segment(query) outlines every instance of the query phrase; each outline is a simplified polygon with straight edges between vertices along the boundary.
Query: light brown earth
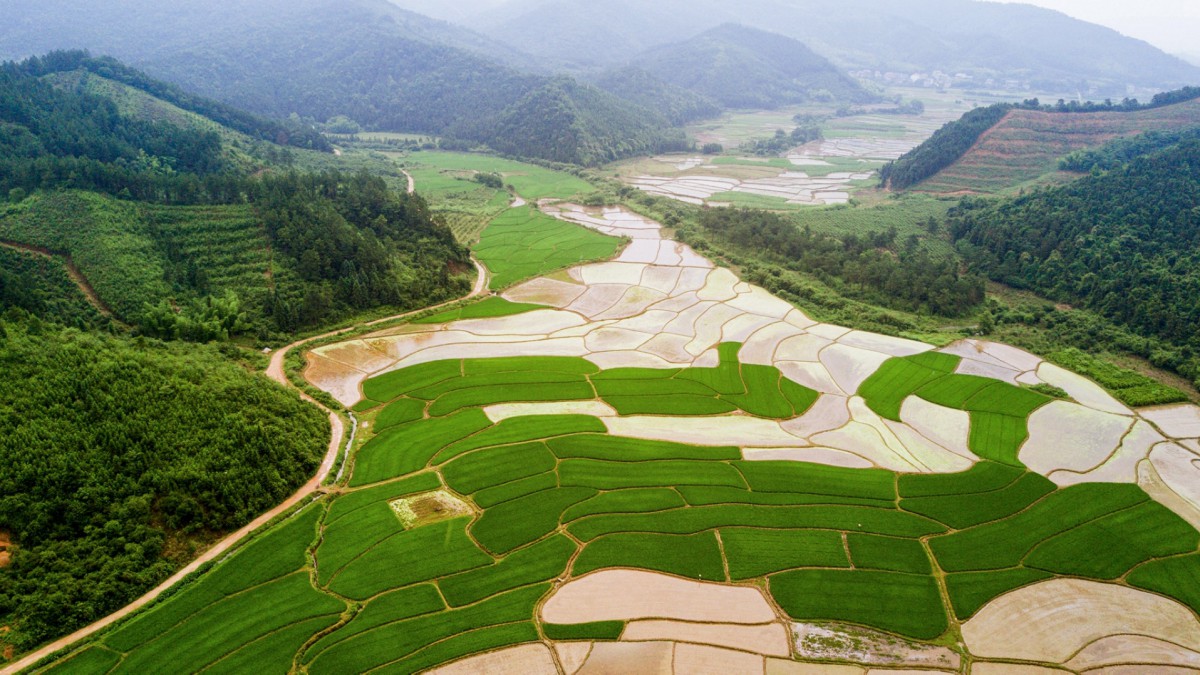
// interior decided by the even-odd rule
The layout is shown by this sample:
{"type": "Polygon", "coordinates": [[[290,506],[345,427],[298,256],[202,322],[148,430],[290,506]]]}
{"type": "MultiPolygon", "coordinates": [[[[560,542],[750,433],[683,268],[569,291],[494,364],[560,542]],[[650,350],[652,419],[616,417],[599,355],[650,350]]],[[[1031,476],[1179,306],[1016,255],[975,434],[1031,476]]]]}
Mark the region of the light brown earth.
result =
{"type": "Polygon", "coordinates": [[[529,644],[496,651],[464,659],[426,672],[431,675],[557,675],[558,669],[549,648],[542,644],[529,644]]]}
{"type": "Polygon", "coordinates": [[[1063,664],[1093,642],[1115,635],[1134,634],[1153,638],[1195,651],[1200,649],[1200,622],[1188,608],[1164,597],[1118,585],[1063,578],[1044,582],[1009,593],[991,602],[962,626],[964,640],[970,652],[982,658],[1019,660],[1037,663],[1063,664]]]}
{"type": "Polygon", "coordinates": [[[757,588],[728,586],[681,579],[658,573],[632,570],[607,570],[594,573],[571,581],[555,590],[542,608],[542,619],[548,623],[563,624],[579,624],[603,621],[649,619],[668,619],[697,622],[749,624],[763,624],[775,621],[777,617],[761,591],[757,588]]]}
{"type": "Polygon", "coordinates": [[[12,545],[10,533],[4,531],[0,531],[0,569],[8,566],[11,562],[11,553],[12,545]]]}
{"type": "Polygon", "coordinates": [[[596,643],[583,667],[578,671],[578,675],[627,675],[634,673],[641,675],[674,675],[673,661],[675,644],[668,642],[628,643],[596,643]]]}
{"type": "Polygon", "coordinates": [[[647,620],[629,622],[622,636],[622,641],[650,641],[667,640],[729,648],[769,656],[786,657],[791,654],[788,632],[781,623],[752,625],[693,623],[679,621],[647,620]]]}

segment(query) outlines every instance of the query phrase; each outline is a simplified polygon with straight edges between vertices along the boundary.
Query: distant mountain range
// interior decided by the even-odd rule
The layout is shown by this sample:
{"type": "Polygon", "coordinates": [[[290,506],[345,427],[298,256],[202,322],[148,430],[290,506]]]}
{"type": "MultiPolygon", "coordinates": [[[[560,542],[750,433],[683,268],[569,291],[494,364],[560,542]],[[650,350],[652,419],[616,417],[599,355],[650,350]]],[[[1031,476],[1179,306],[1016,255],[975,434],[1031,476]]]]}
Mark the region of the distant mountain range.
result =
{"type": "MultiPolygon", "coordinates": [[[[1027,5],[959,0],[748,0],[732,3],[721,0],[609,0],[599,3],[588,0],[510,0],[489,11],[479,11],[462,20],[469,26],[543,60],[584,70],[626,63],[633,55],[661,45],[685,40],[723,23],[733,22],[777,32],[799,40],[843,68],[881,72],[966,74],[980,85],[1013,80],[1044,91],[1080,92],[1087,97],[1123,96],[1129,87],[1159,91],[1200,82],[1200,69],[1143,42],[1053,11],[1027,5]]],[[[404,7],[428,0],[393,0],[404,7]]]]}
{"type": "Polygon", "coordinates": [[[55,3],[21,2],[0,30],[0,55],[18,57],[59,48],[84,48],[122,58],[155,75],[256,113],[282,118],[294,113],[320,121],[345,114],[367,127],[446,136],[467,144],[482,143],[512,154],[592,165],[632,154],[645,154],[682,144],[682,133],[671,131],[666,120],[600,90],[583,85],[550,88],[553,78],[512,67],[529,61],[516,52],[470,31],[399,9],[384,0],[262,0],[217,4],[204,0],[176,0],[167,5],[147,0],[65,0],[55,3]],[[551,154],[513,139],[558,138],[560,143],[551,154]],[[551,90],[558,109],[531,107],[529,101],[551,90]]]}

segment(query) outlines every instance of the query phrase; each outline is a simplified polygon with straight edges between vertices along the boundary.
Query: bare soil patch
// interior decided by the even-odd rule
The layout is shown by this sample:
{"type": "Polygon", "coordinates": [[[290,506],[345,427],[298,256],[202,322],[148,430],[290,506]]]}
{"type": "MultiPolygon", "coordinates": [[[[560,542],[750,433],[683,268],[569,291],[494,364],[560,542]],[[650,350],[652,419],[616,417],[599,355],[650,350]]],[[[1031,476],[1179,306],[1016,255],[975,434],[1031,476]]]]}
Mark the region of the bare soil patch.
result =
{"type": "Polygon", "coordinates": [[[11,562],[11,553],[13,547],[10,534],[4,531],[0,531],[0,569],[7,567],[11,562]]]}
{"type": "Polygon", "coordinates": [[[406,529],[410,529],[470,515],[474,512],[469,505],[444,491],[437,491],[395,500],[389,504],[406,529]]]}
{"type": "Polygon", "coordinates": [[[877,666],[949,669],[958,670],[961,660],[958,654],[945,647],[937,647],[909,641],[899,637],[857,626],[829,623],[798,623],[793,625],[798,659],[807,660],[838,661],[877,666]]]}

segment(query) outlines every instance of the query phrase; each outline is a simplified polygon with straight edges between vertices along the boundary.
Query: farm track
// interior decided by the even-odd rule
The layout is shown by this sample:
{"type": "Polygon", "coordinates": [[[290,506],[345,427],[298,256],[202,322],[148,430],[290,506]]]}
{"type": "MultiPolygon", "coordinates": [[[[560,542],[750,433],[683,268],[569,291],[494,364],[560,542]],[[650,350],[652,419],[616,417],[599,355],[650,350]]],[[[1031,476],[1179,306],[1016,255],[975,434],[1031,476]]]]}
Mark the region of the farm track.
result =
{"type": "Polygon", "coordinates": [[[93,306],[105,317],[116,320],[115,314],[103,301],[87,279],[79,270],[69,255],[56,253],[46,248],[12,241],[0,240],[0,246],[35,254],[48,258],[62,260],[70,278],[93,306]]]}
{"type": "MultiPolygon", "coordinates": [[[[287,500],[221,541],[168,579],[127,606],[92,624],[43,647],[0,669],[0,675],[12,675],[31,667],[47,657],[89,637],[142,609],[204,565],[218,559],[253,535],[272,521],[321,491],[321,486],[336,464],[346,433],[343,418],[294,386],[287,377],[284,366],[287,355],[293,350],[309,343],[349,332],[358,326],[352,326],[295,342],[275,352],[265,373],[272,380],[298,392],[301,399],[317,407],[329,416],[331,428],[331,438],[326,455],[316,475],[287,500]]],[[[373,326],[406,318],[421,313],[440,309],[488,294],[490,275],[486,267],[472,256],[471,260],[477,271],[477,279],[470,293],[462,298],[366,323],[363,326],[373,326]]],[[[46,250],[8,242],[0,242],[1,245],[50,256],[56,255],[46,250]]],[[[68,258],[68,268],[73,271],[72,278],[78,273],[68,258]]],[[[415,188],[410,175],[410,195],[415,188]]],[[[80,274],[77,283],[87,284],[80,274]]],[[[88,297],[99,301],[92,290],[88,297]]]]}

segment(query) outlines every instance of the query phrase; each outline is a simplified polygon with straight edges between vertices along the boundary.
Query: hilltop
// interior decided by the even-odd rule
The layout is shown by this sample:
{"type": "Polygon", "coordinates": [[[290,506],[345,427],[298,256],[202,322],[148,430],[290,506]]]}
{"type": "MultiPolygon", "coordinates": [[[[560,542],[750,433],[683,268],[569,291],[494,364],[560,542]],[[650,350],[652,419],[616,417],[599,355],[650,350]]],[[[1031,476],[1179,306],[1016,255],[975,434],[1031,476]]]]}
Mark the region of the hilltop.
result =
{"type": "Polygon", "coordinates": [[[656,77],[672,85],[689,90],[717,101],[728,108],[774,108],[785,105],[816,101],[859,103],[871,101],[875,98],[858,83],[800,42],[784,36],[734,24],[725,24],[686,41],[653,49],[635,58],[634,63],[656,77]]]}

